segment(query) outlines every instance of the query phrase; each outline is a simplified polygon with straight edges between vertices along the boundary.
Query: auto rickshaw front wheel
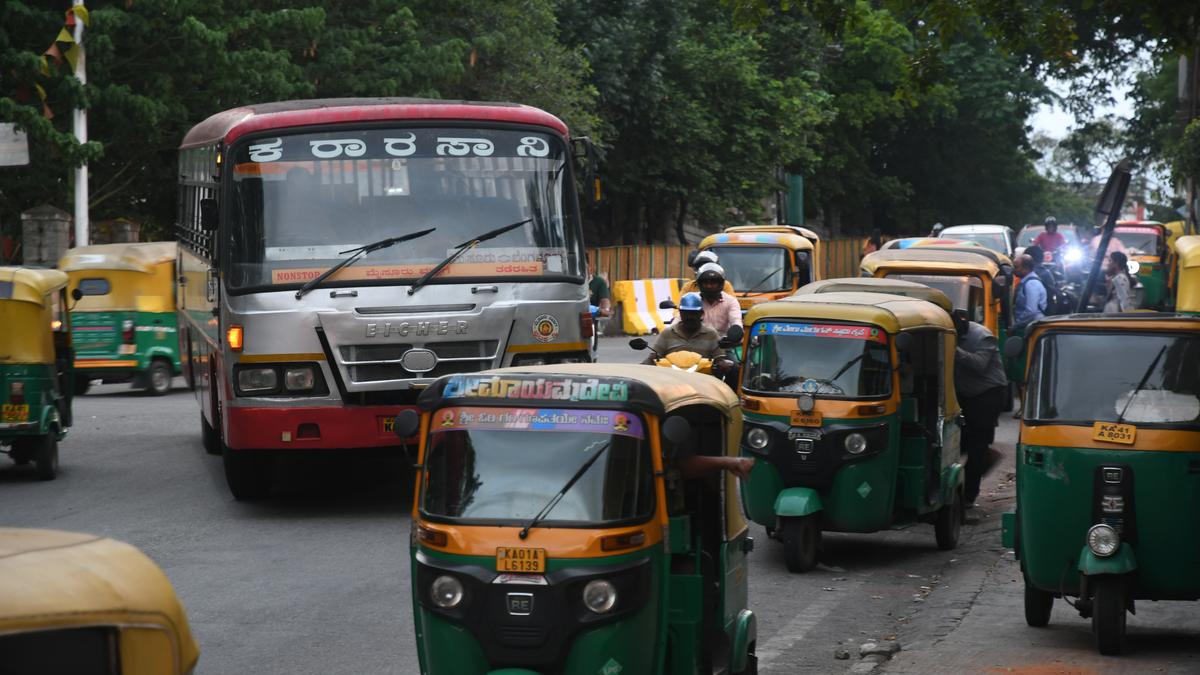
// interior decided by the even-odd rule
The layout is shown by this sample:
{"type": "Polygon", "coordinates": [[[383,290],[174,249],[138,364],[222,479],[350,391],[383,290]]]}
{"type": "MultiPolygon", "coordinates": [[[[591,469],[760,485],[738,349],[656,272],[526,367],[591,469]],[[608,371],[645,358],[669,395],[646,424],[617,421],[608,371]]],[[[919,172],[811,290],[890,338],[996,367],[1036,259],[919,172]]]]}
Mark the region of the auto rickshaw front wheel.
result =
{"type": "Polygon", "coordinates": [[[805,573],[815,568],[821,541],[821,532],[819,522],[819,514],[811,514],[806,516],[781,518],[782,539],[786,566],[791,573],[805,573]]]}
{"type": "Polygon", "coordinates": [[[1026,577],[1024,583],[1024,610],[1027,626],[1040,628],[1048,626],[1052,610],[1054,598],[1053,594],[1034,587],[1026,577]]]}
{"type": "Polygon", "coordinates": [[[959,541],[964,514],[964,507],[960,489],[955,489],[952,502],[941,507],[938,511],[935,524],[935,533],[937,545],[940,550],[952,550],[956,548],[959,541]]]}
{"type": "Polygon", "coordinates": [[[1092,610],[1092,627],[1097,649],[1102,655],[1121,655],[1124,651],[1125,642],[1127,601],[1124,580],[1116,576],[1106,575],[1088,579],[1094,588],[1092,610]]]}

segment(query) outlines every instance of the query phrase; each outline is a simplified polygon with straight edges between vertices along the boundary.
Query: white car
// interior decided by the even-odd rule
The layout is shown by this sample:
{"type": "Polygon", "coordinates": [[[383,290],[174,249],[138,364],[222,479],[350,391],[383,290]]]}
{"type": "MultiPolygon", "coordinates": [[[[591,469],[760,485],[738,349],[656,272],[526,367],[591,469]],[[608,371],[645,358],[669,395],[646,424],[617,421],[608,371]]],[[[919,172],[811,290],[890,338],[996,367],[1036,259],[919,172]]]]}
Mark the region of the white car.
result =
{"type": "Polygon", "coordinates": [[[938,234],[939,238],[947,238],[972,241],[1011,258],[1013,256],[1016,237],[1014,232],[1010,227],[996,224],[973,224],[946,227],[938,234]]]}

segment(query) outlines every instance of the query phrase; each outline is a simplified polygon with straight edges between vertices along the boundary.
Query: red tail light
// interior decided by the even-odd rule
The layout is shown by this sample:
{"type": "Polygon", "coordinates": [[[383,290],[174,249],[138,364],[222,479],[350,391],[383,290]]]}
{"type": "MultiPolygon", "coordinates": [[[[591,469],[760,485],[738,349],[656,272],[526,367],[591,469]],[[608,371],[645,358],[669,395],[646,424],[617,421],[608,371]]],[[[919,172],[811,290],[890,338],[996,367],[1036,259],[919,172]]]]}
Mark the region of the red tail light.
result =
{"type": "Polygon", "coordinates": [[[594,333],[593,318],[590,312],[585,312],[580,314],[580,334],[583,339],[590,339],[594,333]]]}
{"type": "Polygon", "coordinates": [[[18,381],[14,381],[10,383],[8,400],[9,398],[9,403],[16,404],[21,404],[25,402],[24,395],[24,382],[18,381]]]}
{"type": "Polygon", "coordinates": [[[122,338],[125,343],[131,343],[135,342],[134,323],[132,319],[125,319],[122,326],[122,338]]]}

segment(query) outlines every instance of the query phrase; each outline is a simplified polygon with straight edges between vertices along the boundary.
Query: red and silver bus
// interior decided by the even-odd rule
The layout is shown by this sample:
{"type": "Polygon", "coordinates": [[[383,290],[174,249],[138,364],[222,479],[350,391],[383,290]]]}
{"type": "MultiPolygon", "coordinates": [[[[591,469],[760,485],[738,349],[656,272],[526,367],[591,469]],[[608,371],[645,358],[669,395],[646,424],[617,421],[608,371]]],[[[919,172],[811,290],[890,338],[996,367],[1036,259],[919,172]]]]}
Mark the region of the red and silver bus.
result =
{"type": "Polygon", "coordinates": [[[188,131],[179,156],[179,336],[184,373],[200,405],[203,440],[208,452],[223,454],[226,479],[236,499],[254,499],[268,493],[275,463],[302,449],[401,448],[391,426],[397,411],[414,404],[419,390],[442,374],[474,372],[500,366],[584,362],[593,360],[583,238],[575,182],[573,146],[586,150],[586,138],[572,143],[567,127],[553,115],[525,105],[403,99],[338,99],[279,102],[242,107],[215,114],[188,131]]]}

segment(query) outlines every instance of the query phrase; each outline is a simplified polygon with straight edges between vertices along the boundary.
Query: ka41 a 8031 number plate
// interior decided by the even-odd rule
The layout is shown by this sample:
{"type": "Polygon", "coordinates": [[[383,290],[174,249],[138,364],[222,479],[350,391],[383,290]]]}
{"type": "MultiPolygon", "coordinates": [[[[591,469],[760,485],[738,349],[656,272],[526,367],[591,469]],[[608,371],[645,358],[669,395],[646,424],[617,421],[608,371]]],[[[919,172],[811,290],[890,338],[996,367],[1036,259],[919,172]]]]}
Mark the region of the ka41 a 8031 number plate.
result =
{"type": "Polygon", "coordinates": [[[1136,426],[1127,424],[1123,424],[1108,422],[1095,422],[1093,426],[1093,440],[1130,445],[1135,444],[1136,432],[1136,426]]]}
{"type": "Polygon", "coordinates": [[[544,549],[513,547],[499,547],[496,553],[496,571],[501,572],[544,573],[546,564],[546,553],[544,549]]]}

